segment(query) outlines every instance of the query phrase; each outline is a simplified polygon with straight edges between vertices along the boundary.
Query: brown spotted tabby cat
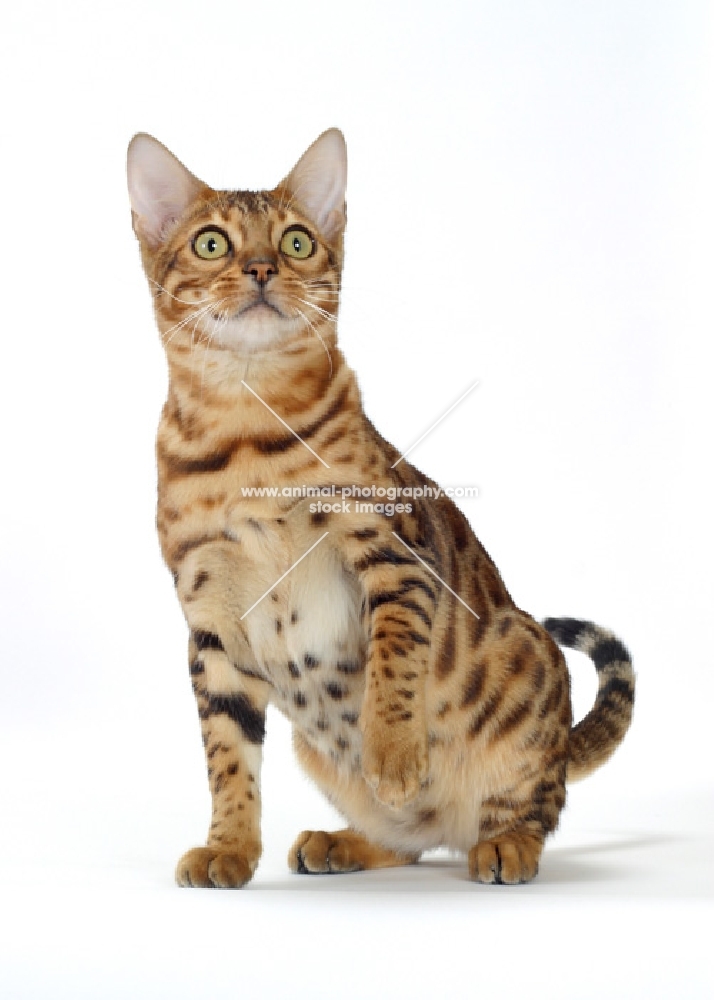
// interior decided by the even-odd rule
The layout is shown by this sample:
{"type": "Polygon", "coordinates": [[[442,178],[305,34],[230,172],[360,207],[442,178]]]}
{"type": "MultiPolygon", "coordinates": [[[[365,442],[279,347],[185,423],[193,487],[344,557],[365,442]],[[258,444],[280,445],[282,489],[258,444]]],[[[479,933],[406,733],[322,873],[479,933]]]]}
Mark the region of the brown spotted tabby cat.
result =
{"type": "Polygon", "coordinates": [[[538,624],[515,606],[494,565],[451,500],[418,497],[395,507],[339,499],[341,487],[433,487],[380,436],[363,412],[356,380],[335,343],[345,220],[346,152],[341,132],[330,129],[311,146],[285,180],[270,192],[216,191],[200,182],[157,140],[139,133],[129,147],[128,172],[133,219],[169,365],[170,385],[158,433],[158,532],[190,630],[189,665],[201,721],[214,811],[206,845],[189,850],[177,864],[180,885],[240,887],[252,877],[260,856],[260,769],[266,707],[272,702],[291,720],[299,762],[350,824],[341,832],[301,832],[288,857],[295,872],[342,872],[412,863],[426,850],[442,845],[467,853],[470,878],[481,882],[520,883],[535,876],[545,836],[557,826],[567,779],[582,778],[608,759],[629,728],[635,683],[628,653],[618,639],[591,624],[564,618],[538,624]],[[556,642],[589,653],[600,675],[595,707],[572,729],[567,665],[556,642]],[[301,487],[335,487],[335,509],[325,513],[301,487]],[[245,495],[249,487],[277,487],[276,496],[245,495]]]}

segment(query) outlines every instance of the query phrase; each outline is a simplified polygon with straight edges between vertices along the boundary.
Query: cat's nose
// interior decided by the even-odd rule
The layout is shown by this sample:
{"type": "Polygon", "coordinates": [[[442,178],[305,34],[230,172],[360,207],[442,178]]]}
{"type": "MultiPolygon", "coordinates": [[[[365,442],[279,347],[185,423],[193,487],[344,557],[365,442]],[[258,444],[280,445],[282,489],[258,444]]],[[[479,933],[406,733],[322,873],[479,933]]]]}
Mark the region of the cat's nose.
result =
{"type": "Polygon", "coordinates": [[[279,272],[275,261],[264,259],[257,259],[246,262],[242,273],[251,275],[261,287],[266,285],[270,278],[279,272]]]}

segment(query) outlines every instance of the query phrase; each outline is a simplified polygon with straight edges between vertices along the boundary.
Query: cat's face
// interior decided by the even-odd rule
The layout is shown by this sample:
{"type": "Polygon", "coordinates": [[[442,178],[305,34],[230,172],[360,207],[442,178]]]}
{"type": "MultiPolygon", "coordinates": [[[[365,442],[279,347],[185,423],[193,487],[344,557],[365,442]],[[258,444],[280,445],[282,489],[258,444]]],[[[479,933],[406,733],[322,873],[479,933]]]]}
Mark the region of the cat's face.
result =
{"type": "Polygon", "coordinates": [[[334,340],[334,322],[337,310],[342,251],[346,165],[344,141],[337,130],[329,130],[314,143],[283,182],[271,192],[216,192],[197,180],[160,143],[145,134],[136,136],[129,147],[128,170],[134,228],[141,243],[143,263],[154,293],[157,319],[167,350],[188,351],[198,342],[244,355],[281,350],[294,341],[315,335],[334,340]]]}

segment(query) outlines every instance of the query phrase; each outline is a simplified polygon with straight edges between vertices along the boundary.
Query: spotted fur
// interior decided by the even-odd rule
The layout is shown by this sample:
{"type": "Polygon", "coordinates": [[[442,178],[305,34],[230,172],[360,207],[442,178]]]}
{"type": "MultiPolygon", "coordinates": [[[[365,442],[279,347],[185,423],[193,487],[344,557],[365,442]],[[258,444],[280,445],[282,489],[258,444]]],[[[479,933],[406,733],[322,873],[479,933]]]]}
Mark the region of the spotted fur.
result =
{"type": "Polygon", "coordinates": [[[311,509],[314,497],[244,496],[246,486],[434,486],[381,437],[363,412],[357,383],[335,343],[343,249],[345,157],[342,135],[334,129],[318,139],[281,184],[263,193],[215,191],[196,179],[157,141],[140,134],[129,147],[129,181],[134,224],[169,365],[169,388],[157,439],[159,539],[189,627],[189,665],[205,746],[213,813],[206,845],[189,851],[177,865],[180,885],[240,887],[252,876],[260,856],[260,763],[267,705],[275,704],[292,723],[298,760],[350,825],[344,831],[301,833],[289,856],[290,867],[298,872],[337,872],[415,862],[423,851],[443,844],[467,854],[471,878],[484,882],[522,882],[535,876],[545,836],[555,828],[565,800],[565,782],[599,767],[621,741],[630,722],[634,688],[630,657],[616,638],[592,625],[564,618],[539,624],[515,606],[494,564],[450,499],[418,500],[390,516],[377,509],[334,513],[311,509]],[[601,678],[597,702],[585,719],[572,729],[568,674],[559,643],[590,653],[601,678]],[[199,257],[195,239],[208,231],[219,234],[213,245],[230,249],[215,260],[199,257]],[[297,227],[310,254],[296,259],[283,239],[297,227]]]}

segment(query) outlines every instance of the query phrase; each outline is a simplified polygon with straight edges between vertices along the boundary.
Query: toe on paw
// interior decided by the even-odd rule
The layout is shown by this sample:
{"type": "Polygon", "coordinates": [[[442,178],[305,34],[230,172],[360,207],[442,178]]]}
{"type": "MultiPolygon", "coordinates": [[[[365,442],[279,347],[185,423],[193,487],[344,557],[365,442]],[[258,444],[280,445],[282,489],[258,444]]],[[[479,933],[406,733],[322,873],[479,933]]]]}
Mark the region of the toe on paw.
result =
{"type": "Polygon", "coordinates": [[[528,882],[537,874],[540,849],[540,844],[532,843],[532,838],[520,837],[514,834],[502,836],[489,841],[481,842],[471,849],[468,857],[470,879],[486,884],[514,885],[528,882]]]}
{"type": "Polygon", "coordinates": [[[253,869],[244,855],[239,851],[219,851],[214,848],[204,847],[191,849],[180,859],[176,871],[176,881],[180,887],[209,888],[240,888],[252,877],[253,869]]]}

